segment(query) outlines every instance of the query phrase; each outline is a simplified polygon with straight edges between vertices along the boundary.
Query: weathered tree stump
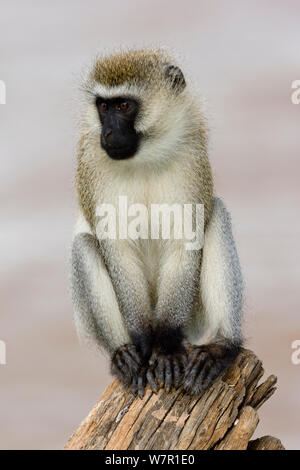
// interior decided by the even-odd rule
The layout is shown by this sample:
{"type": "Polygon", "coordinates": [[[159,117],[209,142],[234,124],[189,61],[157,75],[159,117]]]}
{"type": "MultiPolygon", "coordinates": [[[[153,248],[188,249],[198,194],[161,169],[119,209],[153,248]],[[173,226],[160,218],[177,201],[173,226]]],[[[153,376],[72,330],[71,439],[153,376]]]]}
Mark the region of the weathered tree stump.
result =
{"type": "Polygon", "coordinates": [[[250,440],[259,422],[257,410],[275,391],[276,376],[272,375],[261,385],[257,385],[264,373],[261,361],[250,350],[243,350],[234,363],[211,387],[199,396],[193,397],[185,393],[181,389],[167,393],[162,389],[156,395],[147,387],[143,401],[135,397],[115,379],[107,389],[98,402],[67,443],[64,449],[132,450],[203,450],[207,449],[224,450],[247,450],[284,449],[279,439],[267,436],[252,441],[250,440]]]}

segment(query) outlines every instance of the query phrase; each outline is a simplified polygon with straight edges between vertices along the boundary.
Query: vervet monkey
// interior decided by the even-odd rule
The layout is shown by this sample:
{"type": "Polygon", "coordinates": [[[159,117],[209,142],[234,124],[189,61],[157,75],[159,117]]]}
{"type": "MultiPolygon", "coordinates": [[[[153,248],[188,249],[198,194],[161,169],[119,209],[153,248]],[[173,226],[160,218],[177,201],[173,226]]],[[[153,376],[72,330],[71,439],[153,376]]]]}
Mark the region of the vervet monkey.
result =
{"type": "Polygon", "coordinates": [[[85,98],[78,155],[77,184],[79,211],[72,247],[72,287],[76,325],[79,332],[104,347],[111,357],[111,372],[142,398],[146,382],[156,392],[161,385],[167,390],[182,385],[187,392],[196,394],[208,386],[235,359],[242,345],[241,321],[242,317],[243,282],[229,215],[221,199],[214,196],[212,176],[207,154],[207,130],[201,103],[189,88],[181,70],[165,50],[134,50],[96,59],[84,84],[85,98]],[[185,239],[142,239],[104,238],[97,230],[99,207],[103,204],[110,204],[117,208],[119,196],[128,197],[128,204],[139,203],[149,208],[153,204],[202,204],[204,208],[204,242],[201,250],[186,250],[185,239]]]}

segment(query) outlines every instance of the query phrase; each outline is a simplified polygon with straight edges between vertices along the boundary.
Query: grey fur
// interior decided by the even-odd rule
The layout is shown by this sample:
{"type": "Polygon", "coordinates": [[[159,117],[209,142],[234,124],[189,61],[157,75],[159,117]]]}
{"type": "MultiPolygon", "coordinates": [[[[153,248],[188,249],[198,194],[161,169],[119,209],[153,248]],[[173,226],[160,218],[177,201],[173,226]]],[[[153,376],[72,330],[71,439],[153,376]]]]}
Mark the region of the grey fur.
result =
{"type": "Polygon", "coordinates": [[[84,336],[95,341],[99,346],[103,346],[111,355],[116,349],[129,342],[129,337],[127,333],[123,319],[119,312],[115,310],[115,323],[110,322],[111,312],[107,312],[109,305],[105,305],[101,300],[101,285],[98,286],[98,292],[95,288],[97,283],[97,276],[101,270],[105,270],[99,248],[99,242],[94,236],[87,233],[82,233],[75,236],[72,248],[72,269],[71,273],[72,293],[74,308],[74,314],[76,326],[79,332],[83,332],[84,336]],[[94,264],[97,264],[97,268],[93,269],[94,264]]]}
{"type": "Polygon", "coordinates": [[[168,258],[163,260],[164,269],[168,268],[168,263],[170,263],[170,270],[173,269],[172,276],[162,274],[159,278],[157,306],[156,304],[155,315],[158,322],[167,323],[173,328],[186,328],[189,322],[191,312],[199,290],[199,283],[201,251],[193,251],[183,250],[180,262],[175,266],[168,258]]]}
{"type": "Polygon", "coordinates": [[[125,250],[119,250],[117,244],[113,241],[101,240],[99,246],[101,252],[113,284],[118,301],[120,309],[129,333],[137,333],[148,332],[153,320],[149,287],[147,279],[143,270],[143,264],[135,252],[134,246],[130,246],[125,250]],[[129,262],[129,258],[134,261],[129,262]]]}
{"type": "MultiPolygon", "coordinates": [[[[244,284],[239,259],[232,231],[231,218],[223,202],[220,198],[215,197],[213,201],[213,209],[211,218],[206,231],[206,236],[213,237],[214,245],[212,249],[220,254],[217,265],[215,270],[222,279],[221,293],[224,297],[226,308],[223,307],[222,316],[217,334],[237,344],[242,344],[242,315],[244,284]]],[[[204,315],[213,317],[213,315],[208,306],[208,298],[207,293],[203,292],[202,299],[204,315]]],[[[214,302],[214,312],[220,308],[217,302],[214,302]]],[[[206,292],[214,287],[207,284],[205,286],[206,292]]],[[[204,258],[205,256],[208,244],[204,242],[204,258]]],[[[206,262],[206,266],[202,266],[202,270],[206,270],[209,259],[206,262]]],[[[202,281],[208,275],[203,271],[202,281]]],[[[207,323],[213,323],[213,319],[207,318],[207,323]]]]}
{"type": "Polygon", "coordinates": [[[213,214],[216,213],[216,216],[211,219],[213,224],[218,216],[219,219],[220,229],[222,233],[223,247],[226,260],[226,267],[224,271],[226,274],[226,289],[230,306],[230,322],[232,326],[233,333],[230,339],[234,342],[238,344],[242,342],[242,315],[243,301],[244,285],[240,263],[232,230],[231,217],[224,204],[220,198],[214,198],[213,209],[213,214]]]}
{"type": "MultiPolygon", "coordinates": [[[[84,330],[87,335],[103,346],[111,353],[124,344],[130,342],[128,333],[133,332],[141,333],[151,325],[164,320],[172,327],[182,327],[186,332],[187,338],[193,342],[198,341],[205,332],[204,322],[205,316],[210,314],[200,294],[199,274],[201,267],[201,251],[183,251],[183,257],[173,271],[172,279],[160,274],[157,285],[157,299],[154,311],[151,305],[151,300],[148,282],[137,256],[137,263],[129,268],[126,264],[126,252],[121,255],[112,242],[104,241],[99,242],[93,235],[85,233],[76,235],[73,243],[72,254],[72,275],[73,297],[76,320],[84,330]],[[116,343],[116,333],[120,334],[120,330],[114,332],[107,323],[110,317],[102,314],[101,309],[107,309],[107,305],[99,305],[99,292],[101,294],[101,285],[98,292],[93,292],[91,279],[97,275],[92,268],[92,262],[98,264],[99,269],[106,269],[110,277],[120,310],[120,327],[124,328],[124,342],[116,343]]],[[[212,214],[208,228],[218,233],[221,244],[222,259],[225,284],[224,289],[226,293],[229,309],[224,315],[229,317],[231,329],[231,334],[222,332],[221,327],[218,333],[218,337],[224,337],[237,344],[242,341],[242,330],[243,280],[238,256],[232,232],[230,216],[223,202],[218,198],[214,198],[212,214]]],[[[165,268],[168,263],[168,258],[161,260],[165,268]]]]}

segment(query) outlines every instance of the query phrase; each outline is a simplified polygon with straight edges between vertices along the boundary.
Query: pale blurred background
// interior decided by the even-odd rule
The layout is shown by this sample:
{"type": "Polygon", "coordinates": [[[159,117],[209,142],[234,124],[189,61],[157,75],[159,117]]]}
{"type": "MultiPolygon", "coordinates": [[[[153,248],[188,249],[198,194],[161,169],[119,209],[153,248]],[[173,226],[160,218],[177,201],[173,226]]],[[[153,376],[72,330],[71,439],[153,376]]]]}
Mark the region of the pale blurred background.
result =
{"type": "Polygon", "coordinates": [[[0,365],[0,449],[59,449],[89,411],[110,381],[108,361],[80,347],[73,326],[68,277],[68,258],[75,211],[75,197],[73,185],[77,132],[75,120],[78,82],[77,76],[97,51],[109,51],[118,46],[167,45],[182,57],[187,78],[193,80],[208,101],[211,132],[210,153],[218,193],[223,196],[231,211],[239,250],[247,285],[247,300],[245,310],[245,332],[247,343],[263,360],[266,372],[278,375],[278,391],[260,410],[260,423],[256,435],[270,434],[279,437],[287,448],[300,449],[300,367],[291,363],[291,342],[300,338],[299,310],[300,304],[299,207],[300,107],[291,103],[291,82],[300,78],[300,1],[265,0],[227,1],[129,0],[125,1],[77,0],[26,1],[2,0],[0,7],[0,79],[5,81],[7,89],[7,105],[0,105],[1,205],[1,293],[0,337],[7,345],[7,365],[0,365]]]}

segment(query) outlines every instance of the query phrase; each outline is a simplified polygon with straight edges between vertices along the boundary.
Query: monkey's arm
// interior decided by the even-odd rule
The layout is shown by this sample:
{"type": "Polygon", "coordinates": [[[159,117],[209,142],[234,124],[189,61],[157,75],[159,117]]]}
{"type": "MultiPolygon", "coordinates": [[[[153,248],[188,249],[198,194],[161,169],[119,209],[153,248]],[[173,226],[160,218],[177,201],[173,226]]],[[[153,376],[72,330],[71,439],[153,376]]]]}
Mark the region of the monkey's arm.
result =
{"type": "Polygon", "coordinates": [[[110,276],[101,253],[98,240],[92,233],[84,217],[80,216],[76,229],[72,247],[72,268],[71,279],[75,321],[76,326],[79,333],[96,342],[99,346],[103,346],[110,354],[112,361],[112,372],[118,376],[121,380],[135,388],[137,384],[142,364],[136,347],[133,345],[124,320],[120,310],[116,293],[110,276]]]}
{"type": "Polygon", "coordinates": [[[199,290],[200,262],[201,256],[200,250],[191,251],[186,249],[184,243],[178,243],[174,242],[170,246],[166,246],[164,256],[162,257],[161,268],[158,283],[158,298],[156,308],[156,315],[157,319],[156,334],[157,341],[165,351],[167,353],[171,353],[178,349],[180,351],[184,334],[184,330],[188,323],[191,311],[197,294],[199,290]]]}
{"type": "Polygon", "coordinates": [[[112,282],[122,316],[132,342],[135,345],[143,365],[147,363],[152,350],[153,333],[152,328],[152,312],[148,281],[145,276],[144,267],[134,245],[130,245],[127,240],[114,243],[114,240],[102,240],[100,243],[100,248],[112,282]]]}
{"type": "Polygon", "coordinates": [[[212,215],[205,233],[200,279],[200,292],[202,300],[205,332],[209,339],[209,343],[195,348],[190,353],[185,376],[185,389],[197,394],[201,389],[206,388],[224,369],[230,365],[238,353],[242,343],[242,327],[243,281],[237,252],[232,232],[230,216],[220,198],[214,198],[212,215]]]}
{"type": "Polygon", "coordinates": [[[150,362],[152,368],[160,385],[164,385],[167,390],[173,385],[176,387],[180,385],[181,380],[187,356],[187,353],[184,339],[184,331],[190,319],[190,315],[197,295],[199,291],[200,261],[201,252],[187,250],[184,243],[175,242],[171,242],[170,245],[165,246],[158,283],[158,298],[156,308],[156,313],[157,323],[155,331],[155,347],[150,362]]]}

